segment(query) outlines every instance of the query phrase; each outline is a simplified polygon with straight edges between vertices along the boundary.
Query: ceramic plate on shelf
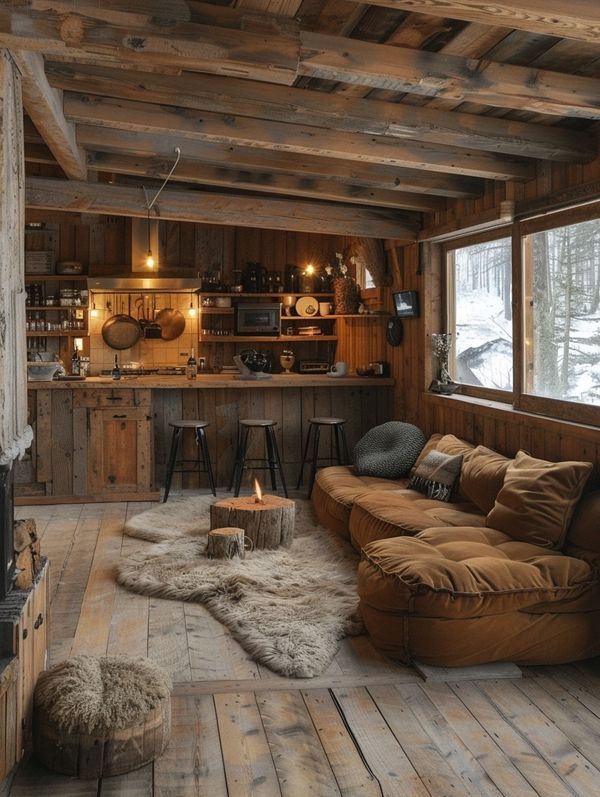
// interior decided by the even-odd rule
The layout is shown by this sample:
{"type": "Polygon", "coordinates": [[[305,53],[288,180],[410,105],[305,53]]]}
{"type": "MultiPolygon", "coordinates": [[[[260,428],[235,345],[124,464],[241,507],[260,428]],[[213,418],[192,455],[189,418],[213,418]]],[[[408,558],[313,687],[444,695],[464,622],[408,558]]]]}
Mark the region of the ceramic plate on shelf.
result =
{"type": "Polygon", "coordinates": [[[319,309],[319,305],[318,300],[311,296],[303,296],[295,303],[295,309],[299,316],[304,317],[310,317],[318,315],[319,309]]]}

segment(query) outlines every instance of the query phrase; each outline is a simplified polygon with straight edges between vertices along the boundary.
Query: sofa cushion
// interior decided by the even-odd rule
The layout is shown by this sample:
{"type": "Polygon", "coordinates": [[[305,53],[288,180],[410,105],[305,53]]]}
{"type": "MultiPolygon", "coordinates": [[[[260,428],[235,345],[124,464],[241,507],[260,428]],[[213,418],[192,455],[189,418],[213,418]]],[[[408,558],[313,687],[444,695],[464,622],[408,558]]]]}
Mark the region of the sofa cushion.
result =
{"type": "Polygon", "coordinates": [[[359,573],[359,593],[361,600],[386,612],[409,612],[414,616],[456,619],[505,614],[516,611],[532,611],[556,603],[574,604],[579,611],[590,595],[589,608],[598,604],[598,584],[592,568],[584,561],[525,542],[517,541],[499,530],[477,527],[430,528],[414,537],[399,537],[370,543],[363,550],[359,573]]]}
{"type": "Polygon", "coordinates": [[[484,446],[477,446],[465,460],[461,471],[460,482],[463,495],[486,514],[494,507],[495,500],[503,484],[510,459],[484,446]]]}
{"type": "Polygon", "coordinates": [[[570,461],[557,463],[536,459],[519,450],[514,461],[509,463],[503,485],[497,497],[493,508],[487,516],[486,524],[505,532],[515,539],[527,541],[548,548],[560,548],[563,544],[571,517],[593,467],[591,463],[570,461]]]}
{"type": "MultiPolygon", "coordinates": [[[[469,460],[475,450],[475,446],[467,442],[462,440],[451,434],[448,434],[441,437],[436,446],[436,450],[454,456],[462,455],[463,459],[463,467],[469,460]]],[[[462,488],[462,471],[454,492],[461,498],[468,499],[462,488]]]]}
{"type": "Polygon", "coordinates": [[[453,490],[461,471],[462,455],[453,456],[436,450],[431,452],[424,458],[416,469],[408,484],[408,488],[424,494],[431,498],[446,502],[450,501],[453,490]]]}
{"type": "Polygon", "coordinates": [[[391,479],[397,479],[407,475],[425,444],[426,440],[422,431],[412,424],[394,421],[390,421],[370,429],[357,443],[354,449],[354,460],[356,474],[391,479]]]}
{"type": "Polygon", "coordinates": [[[465,525],[480,526],[485,525],[485,517],[474,505],[467,503],[456,503],[448,504],[428,498],[413,490],[405,489],[396,491],[380,492],[370,492],[358,498],[355,502],[351,512],[349,524],[352,544],[359,550],[375,540],[406,535],[414,535],[433,526],[461,526],[465,525]]]}
{"type": "Polygon", "coordinates": [[[576,507],[568,532],[566,542],[567,544],[600,556],[600,490],[594,490],[581,498],[576,507]]]}

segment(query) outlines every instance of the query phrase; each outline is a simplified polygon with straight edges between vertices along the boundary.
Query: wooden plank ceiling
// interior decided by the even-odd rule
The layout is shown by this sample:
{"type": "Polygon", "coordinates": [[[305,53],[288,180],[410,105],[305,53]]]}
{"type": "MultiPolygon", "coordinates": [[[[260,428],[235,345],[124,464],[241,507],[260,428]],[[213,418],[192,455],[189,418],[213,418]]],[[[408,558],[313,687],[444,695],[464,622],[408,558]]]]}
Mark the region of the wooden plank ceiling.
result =
{"type": "Polygon", "coordinates": [[[523,182],[533,178],[542,162],[584,163],[596,158],[600,112],[600,2],[592,0],[499,0],[492,7],[480,0],[377,0],[369,5],[353,0],[238,0],[230,5],[186,0],[21,0],[0,6],[0,45],[9,49],[23,77],[30,207],[145,215],[143,186],[158,186],[172,164],[176,145],[183,158],[153,213],[194,221],[414,239],[424,212],[442,210],[449,198],[480,196],[487,180],[523,182]]]}

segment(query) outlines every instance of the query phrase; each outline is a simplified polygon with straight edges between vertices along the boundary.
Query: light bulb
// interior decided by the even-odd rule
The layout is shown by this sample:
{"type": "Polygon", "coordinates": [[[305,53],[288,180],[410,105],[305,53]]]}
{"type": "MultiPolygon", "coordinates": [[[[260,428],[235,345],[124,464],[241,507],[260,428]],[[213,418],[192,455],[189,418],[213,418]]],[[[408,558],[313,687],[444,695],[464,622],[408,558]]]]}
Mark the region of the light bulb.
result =
{"type": "Polygon", "coordinates": [[[190,301],[190,305],[188,310],[188,314],[190,318],[195,318],[197,313],[196,309],[190,301]]]}
{"type": "Polygon", "coordinates": [[[308,275],[312,275],[315,273],[315,269],[314,265],[310,264],[307,264],[305,271],[306,274],[308,275]]]}
{"type": "Polygon", "coordinates": [[[152,269],[154,268],[155,264],[151,249],[149,249],[147,255],[145,263],[147,268],[152,269]]]}

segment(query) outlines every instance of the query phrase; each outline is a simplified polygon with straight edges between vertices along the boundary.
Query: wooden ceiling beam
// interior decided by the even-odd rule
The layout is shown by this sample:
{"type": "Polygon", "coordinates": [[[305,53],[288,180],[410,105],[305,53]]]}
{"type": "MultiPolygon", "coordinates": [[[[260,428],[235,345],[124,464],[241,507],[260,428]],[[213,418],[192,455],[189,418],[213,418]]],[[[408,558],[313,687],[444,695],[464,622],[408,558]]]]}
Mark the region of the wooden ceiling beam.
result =
{"type": "MultiPolygon", "coordinates": [[[[472,198],[482,195],[484,185],[483,181],[475,178],[429,172],[384,165],[276,151],[189,140],[185,142],[184,157],[215,166],[278,174],[293,173],[301,179],[325,179],[353,185],[410,192],[423,193],[453,198],[472,198]]],[[[174,147],[181,144],[181,140],[171,135],[154,135],[90,126],[78,125],[77,130],[78,143],[88,151],[103,151],[134,156],[172,158],[174,147]]]]}
{"type": "Polygon", "coordinates": [[[345,132],[387,136],[394,139],[411,139],[441,145],[464,147],[535,158],[574,162],[594,159],[598,151],[595,136],[565,129],[456,112],[452,113],[381,101],[349,98],[344,96],[232,78],[184,73],[175,77],[99,67],[46,63],[46,73],[51,85],[64,90],[261,119],[279,122],[289,122],[345,132]]]}
{"type": "Polygon", "coordinates": [[[301,47],[299,73],[308,76],[389,90],[477,103],[547,114],[594,119],[600,119],[600,80],[596,79],[478,59],[471,59],[452,55],[377,44],[305,31],[300,31],[301,47]]]}
{"type": "Polygon", "coordinates": [[[64,94],[64,111],[67,118],[73,122],[130,131],[165,134],[185,140],[203,140],[263,149],[282,151],[413,168],[499,180],[526,180],[534,177],[534,163],[513,156],[436,145],[425,142],[399,140],[388,137],[338,131],[281,122],[274,122],[226,114],[198,111],[135,101],[69,93],[64,94]]]}
{"type": "Polygon", "coordinates": [[[271,19],[271,32],[209,26],[191,22],[166,25],[160,18],[117,12],[88,3],[74,4],[47,1],[52,10],[23,12],[12,7],[0,9],[0,46],[41,51],[48,55],[68,52],[94,54],[100,63],[103,58],[117,59],[124,64],[153,64],[178,67],[182,69],[290,85],[301,75],[433,97],[441,97],[538,113],[596,119],[600,118],[600,81],[592,78],[401,47],[395,47],[295,29],[290,20],[276,33],[271,19]]]}
{"type": "MultiPolygon", "coordinates": [[[[277,174],[269,171],[257,172],[241,169],[230,169],[189,159],[182,158],[170,180],[206,185],[322,200],[422,212],[433,212],[445,210],[446,200],[440,197],[362,186],[314,177],[308,178],[289,173],[277,174]]],[[[88,153],[88,169],[101,172],[140,176],[155,179],[164,179],[173,163],[166,158],[143,158],[95,151],[88,153]]]]}
{"type": "MultiPolygon", "coordinates": [[[[402,214],[392,210],[321,202],[296,201],[259,197],[250,197],[166,188],[154,209],[155,215],[161,219],[306,232],[394,239],[416,241],[417,225],[408,222],[402,214]]],[[[38,210],[62,210],[67,212],[146,217],[147,212],[142,188],[41,178],[28,178],[26,182],[26,208],[38,210]]]]}
{"type": "Polygon", "coordinates": [[[85,157],[84,153],[77,145],[74,125],[66,120],[63,112],[62,91],[50,86],[45,75],[43,57],[38,53],[32,52],[12,51],[11,53],[22,75],[22,84],[23,104],[29,116],[59,165],[70,179],[85,180],[87,176],[85,157]]]}
{"type": "MultiPolygon", "coordinates": [[[[369,0],[369,4],[405,11],[486,24],[491,26],[504,25],[510,28],[545,35],[591,42],[597,44],[600,40],[600,6],[597,0],[573,0],[567,3],[563,0],[496,0],[491,4],[485,0],[369,0]]],[[[363,0],[353,0],[359,3],[363,0]]]]}

